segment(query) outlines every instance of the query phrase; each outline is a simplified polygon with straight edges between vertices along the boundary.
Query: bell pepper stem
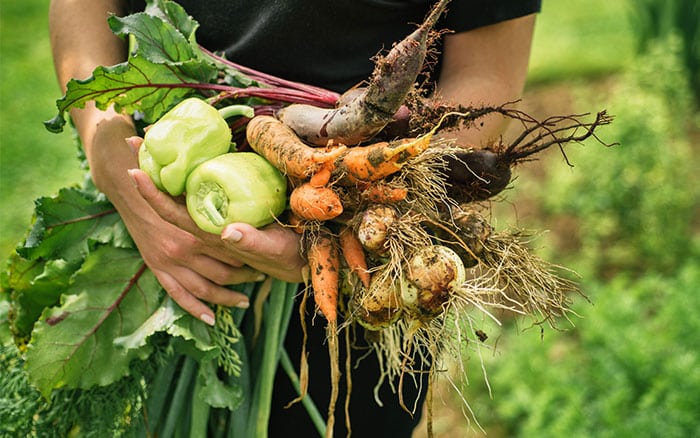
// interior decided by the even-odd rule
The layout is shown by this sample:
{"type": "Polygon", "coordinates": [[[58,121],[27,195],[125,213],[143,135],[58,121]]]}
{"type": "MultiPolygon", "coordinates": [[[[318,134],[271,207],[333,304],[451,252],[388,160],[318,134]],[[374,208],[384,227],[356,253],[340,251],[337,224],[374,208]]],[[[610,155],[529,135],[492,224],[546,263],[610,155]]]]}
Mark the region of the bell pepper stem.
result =
{"type": "Polygon", "coordinates": [[[220,108],[218,111],[222,118],[225,119],[235,116],[243,116],[251,119],[254,115],[254,110],[252,107],[245,105],[237,104],[220,108]]]}
{"type": "Polygon", "coordinates": [[[220,214],[219,208],[221,203],[220,194],[216,193],[216,191],[209,191],[202,199],[201,206],[201,210],[204,215],[215,225],[220,226],[224,223],[224,217],[220,214]]]}

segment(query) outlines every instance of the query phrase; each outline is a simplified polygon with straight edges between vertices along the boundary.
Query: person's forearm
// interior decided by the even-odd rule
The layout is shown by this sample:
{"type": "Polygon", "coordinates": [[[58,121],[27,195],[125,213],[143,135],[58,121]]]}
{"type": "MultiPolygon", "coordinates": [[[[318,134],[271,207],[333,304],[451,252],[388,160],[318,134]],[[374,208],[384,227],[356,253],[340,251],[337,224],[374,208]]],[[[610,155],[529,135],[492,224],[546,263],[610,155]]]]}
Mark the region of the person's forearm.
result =
{"type": "MultiPolygon", "coordinates": [[[[497,106],[517,100],[521,97],[525,82],[535,21],[535,15],[530,15],[456,35],[445,36],[443,68],[439,78],[437,92],[440,97],[451,102],[474,107],[497,106]]],[[[457,135],[459,142],[464,145],[482,146],[498,138],[505,131],[508,120],[498,115],[480,118],[474,128],[462,130],[457,135]]]]}
{"type": "MultiPolygon", "coordinates": [[[[111,32],[107,23],[110,14],[124,14],[122,2],[114,0],[52,0],[49,11],[49,23],[50,37],[57,78],[63,92],[69,80],[88,78],[96,67],[102,65],[113,65],[126,60],[126,44],[111,32]]],[[[130,118],[110,110],[104,111],[98,110],[93,103],[88,103],[84,109],[75,109],[71,111],[71,116],[83,144],[95,184],[114,202],[129,197],[127,192],[135,190],[128,180],[127,169],[136,167],[136,158],[124,139],[134,134],[134,128],[130,118]]]]}

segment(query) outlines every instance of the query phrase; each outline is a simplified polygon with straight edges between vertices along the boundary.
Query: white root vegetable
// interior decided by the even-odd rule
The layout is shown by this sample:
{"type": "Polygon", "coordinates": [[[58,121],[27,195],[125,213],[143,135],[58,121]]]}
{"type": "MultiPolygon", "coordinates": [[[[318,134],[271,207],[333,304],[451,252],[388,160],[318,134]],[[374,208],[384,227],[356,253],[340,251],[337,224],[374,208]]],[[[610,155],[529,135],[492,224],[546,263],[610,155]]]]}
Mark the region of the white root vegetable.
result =
{"type": "Polygon", "coordinates": [[[391,275],[387,275],[386,271],[380,271],[373,274],[370,281],[370,288],[366,293],[360,295],[356,298],[355,313],[356,320],[366,329],[375,331],[380,330],[389,326],[398,320],[401,315],[401,310],[400,285],[391,275]]]}
{"type": "Polygon", "coordinates": [[[411,257],[404,270],[406,281],[402,288],[402,299],[405,310],[414,317],[420,319],[429,319],[441,314],[452,293],[466,281],[466,270],[462,261],[456,252],[447,247],[439,245],[422,247],[411,257]]]}
{"type": "Polygon", "coordinates": [[[389,206],[383,205],[375,205],[368,208],[362,215],[357,231],[357,235],[362,245],[366,250],[379,255],[387,254],[388,248],[385,244],[390,227],[398,220],[398,215],[395,209],[389,206]]]}

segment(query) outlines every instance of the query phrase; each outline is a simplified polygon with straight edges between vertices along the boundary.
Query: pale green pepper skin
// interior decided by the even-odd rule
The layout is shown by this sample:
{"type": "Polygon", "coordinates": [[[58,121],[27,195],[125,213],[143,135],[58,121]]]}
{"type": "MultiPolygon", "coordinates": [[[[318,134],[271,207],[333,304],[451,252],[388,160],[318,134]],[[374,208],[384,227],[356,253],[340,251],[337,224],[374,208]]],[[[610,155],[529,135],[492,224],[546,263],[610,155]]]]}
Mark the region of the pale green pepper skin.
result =
{"type": "Polygon", "coordinates": [[[159,189],[175,196],[184,193],[187,177],[196,166],[209,159],[229,151],[232,135],[227,123],[216,108],[199,98],[188,98],[176,105],[147,130],[138,155],[140,168],[148,174],[159,189]]]}
{"type": "Polygon", "coordinates": [[[193,220],[202,230],[219,235],[224,227],[230,223],[243,222],[258,228],[273,222],[277,216],[285,210],[287,198],[287,179],[273,166],[258,154],[251,152],[237,152],[220,155],[201,164],[188,176],[186,187],[186,203],[188,211],[193,220]]]}

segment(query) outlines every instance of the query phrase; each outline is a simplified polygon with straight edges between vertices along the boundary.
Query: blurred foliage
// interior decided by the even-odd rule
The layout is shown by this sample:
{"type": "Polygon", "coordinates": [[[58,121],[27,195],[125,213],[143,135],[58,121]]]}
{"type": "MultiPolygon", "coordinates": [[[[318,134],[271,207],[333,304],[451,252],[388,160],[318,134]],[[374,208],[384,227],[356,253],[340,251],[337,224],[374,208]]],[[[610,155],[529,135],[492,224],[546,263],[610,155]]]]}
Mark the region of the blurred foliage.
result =
{"type": "MultiPolygon", "coordinates": [[[[539,228],[562,217],[569,217],[568,239],[578,242],[579,247],[552,248],[546,257],[582,272],[581,289],[591,300],[576,299],[573,309],[580,317],[573,317],[574,328],[562,331],[524,330],[511,320],[503,328],[491,327],[489,336],[497,340],[497,353],[483,358],[494,399],[489,398],[486,386],[478,383],[465,389],[476,418],[491,436],[524,437],[695,437],[700,429],[700,339],[693,334],[700,333],[700,248],[696,220],[700,201],[695,155],[689,134],[694,130],[688,79],[682,57],[682,42],[673,35],[655,41],[619,78],[608,103],[615,122],[599,132],[605,141],[615,141],[621,144],[607,149],[592,140],[580,148],[567,148],[566,153],[575,168],[563,167],[560,154],[546,165],[546,175],[537,185],[541,211],[539,228]]],[[[592,95],[582,106],[600,105],[592,95]]]]}
{"type": "Polygon", "coordinates": [[[49,0],[40,0],[31,2],[3,1],[0,10],[0,189],[2,193],[0,213],[0,258],[4,259],[24,236],[30,224],[35,199],[53,194],[61,187],[79,183],[84,173],[79,164],[77,148],[69,130],[60,135],[52,134],[45,129],[42,122],[55,114],[55,101],[61,94],[52,65],[47,23],[49,0]]]}
{"type": "Polygon", "coordinates": [[[635,44],[633,23],[624,18],[629,12],[631,1],[573,0],[562,1],[546,0],[542,4],[541,14],[537,17],[528,76],[528,85],[540,85],[574,79],[593,79],[621,71],[635,56],[635,44]]]}
{"type": "Polygon", "coordinates": [[[621,275],[608,284],[588,284],[587,291],[595,300],[595,309],[581,299],[574,308],[586,317],[576,322],[577,330],[547,333],[542,341],[538,332],[530,331],[517,335],[511,330],[501,338],[499,349],[505,354],[487,359],[485,364],[493,394],[492,400],[483,395],[470,400],[472,406],[481,406],[477,418],[486,430],[501,430],[493,436],[524,437],[693,437],[700,428],[700,347],[700,338],[688,334],[700,331],[700,295],[696,292],[700,279],[700,258],[697,254],[693,263],[685,263],[674,277],[651,275],[638,280],[621,275]]]}
{"type": "Polygon", "coordinates": [[[644,54],[659,40],[665,39],[672,35],[677,36],[681,41],[681,58],[685,66],[696,104],[700,105],[700,2],[696,0],[638,0],[632,11],[631,18],[639,52],[644,54]]]}
{"type": "MultiPolygon", "coordinates": [[[[604,150],[592,140],[583,148],[568,149],[567,154],[576,167],[572,169],[561,165],[551,165],[549,179],[539,186],[542,205],[548,215],[568,215],[576,218],[577,231],[582,247],[575,255],[577,268],[588,276],[599,276],[620,271],[643,273],[651,269],[672,272],[683,263],[692,247],[692,239],[688,239],[700,196],[697,173],[693,165],[693,153],[688,136],[691,113],[687,79],[682,63],[678,62],[680,49],[677,39],[672,37],[651,47],[648,54],[631,66],[612,95],[609,110],[617,118],[601,135],[606,139],[620,144],[604,150]]],[[[554,255],[559,258],[567,254],[554,255]]]]}

